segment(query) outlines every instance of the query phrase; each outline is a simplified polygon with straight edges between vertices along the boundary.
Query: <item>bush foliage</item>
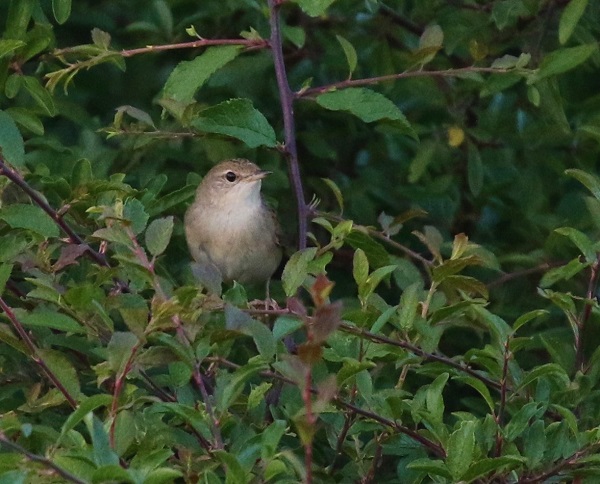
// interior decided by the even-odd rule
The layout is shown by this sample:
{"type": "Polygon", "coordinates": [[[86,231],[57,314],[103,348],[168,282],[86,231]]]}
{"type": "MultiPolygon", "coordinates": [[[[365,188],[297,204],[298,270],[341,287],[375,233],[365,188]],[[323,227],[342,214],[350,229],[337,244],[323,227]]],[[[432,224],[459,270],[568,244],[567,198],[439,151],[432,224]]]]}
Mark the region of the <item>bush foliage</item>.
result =
{"type": "Polygon", "coordinates": [[[597,285],[600,268],[600,178],[594,174],[600,153],[599,40],[600,3],[586,0],[387,0],[105,0],[8,0],[0,3],[3,30],[0,42],[0,368],[0,473],[2,482],[401,482],[597,482],[600,475],[600,325],[597,285]],[[202,175],[219,160],[244,156],[273,172],[262,189],[280,217],[289,259],[270,291],[277,304],[263,304],[264,290],[233,284],[214,294],[194,279],[182,229],[183,214],[202,175]]]}

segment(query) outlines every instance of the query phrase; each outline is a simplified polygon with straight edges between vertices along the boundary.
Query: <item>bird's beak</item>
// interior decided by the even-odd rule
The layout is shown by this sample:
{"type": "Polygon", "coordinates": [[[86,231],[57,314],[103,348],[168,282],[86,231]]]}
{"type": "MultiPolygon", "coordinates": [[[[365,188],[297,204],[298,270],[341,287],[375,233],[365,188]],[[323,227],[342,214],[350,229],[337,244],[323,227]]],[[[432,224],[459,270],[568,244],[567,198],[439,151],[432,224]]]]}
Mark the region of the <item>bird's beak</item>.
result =
{"type": "Polygon", "coordinates": [[[273,172],[270,171],[261,170],[247,177],[246,180],[250,182],[255,181],[261,180],[273,172]]]}

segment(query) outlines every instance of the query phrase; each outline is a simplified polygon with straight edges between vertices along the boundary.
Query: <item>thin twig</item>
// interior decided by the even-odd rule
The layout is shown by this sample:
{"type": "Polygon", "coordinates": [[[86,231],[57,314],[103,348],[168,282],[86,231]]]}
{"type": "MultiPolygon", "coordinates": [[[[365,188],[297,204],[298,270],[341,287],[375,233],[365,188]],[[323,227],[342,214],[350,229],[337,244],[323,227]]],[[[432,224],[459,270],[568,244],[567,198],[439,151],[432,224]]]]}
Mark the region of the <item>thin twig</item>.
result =
{"type": "Polygon", "coordinates": [[[41,356],[37,347],[29,335],[8,304],[0,296],[0,308],[6,315],[14,328],[31,353],[31,357],[35,363],[39,366],[53,384],[63,395],[72,408],[76,409],[79,406],[76,400],[64,386],[60,380],[49,367],[41,356]]]}
{"type": "Polygon", "coordinates": [[[264,48],[268,47],[268,41],[261,39],[254,40],[242,39],[201,39],[199,40],[172,44],[156,45],[151,45],[141,48],[123,50],[119,51],[122,57],[131,57],[135,55],[147,53],[181,49],[190,49],[202,47],[222,45],[238,45],[253,49],[264,48]]]}
{"type": "Polygon", "coordinates": [[[305,200],[299,164],[296,142],[294,113],[293,109],[294,95],[289,85],[284,59],[282,45],[282,38],[279,14],[280,0],[268,0],[271,32],[270,41],[279,93],[284,125],[285,145],[285,152],[287,156],[290,179],[292,183],[297,204],[298,222],[298,250],[306,249],[308,226],[309,208],[305,200]]]}
{"type": "Polygon", "coordinates": [[[585,456],[585,455],[596,451],[600,445],[600,443],[594,443],[587,448],[579,450],[563,460],[548,470],[540,474],[522,478],[518,480],[518,484],[528,484],[541,483],[545,482],[550,478],[559,474],[563,470],[577,465],[577,460],[585,456]]]}
{"type": "Polygon", "coordinates": [[[78,484],[87,484],[88,481],[85,481],[80,479],[69,472],[63,469],[45,457],[37,454],[33,454],[18,444],[9,440],[3,432],[0,432],[0,445],[6,448],[24,456],[29,460],[40,464],[52,470],[61,477],[66,480],[78,484]]]}
{"type": "MultiPolygon", "coordinates": [[[[384,242],[395,249],[403,253],[413,259],[418,261],[428,270],[433,266],[433,262],[424,257],[418,253],[399,243],[393,240],[383,233],[377,230],[367,226],[363,226],[354,224],[354,228],[365,231],[370,235],[384,242]]],[[[342,222],[346,220],[343,217],[333,214],[316,210],[312,210],[311,215],[315,217],[321,217],[338,222],[342,222]]]]}
{"type": "Polygon", "coordinates": [[[338,89],[343,89],[353,87],[379,84],[385,82],[408,78],[421,77],[458,77],[474,73],[502,73],[515,72],[514,69],[469,66],[470,67],[452,69],[427,71],[427,70],[410,71],[368,78],[356,79],[349,79],[325,85],[301,90],[295,93],[296,98],[302,98],[313,97],[326,92],[338,89]]]}
{"type": "Polygon", "coordinates": [[[433,353],[429,353],[417,346],[406,341],[398,340],[384,336],[375,334],[357,327],[351,325],[347,323],[341,323],[339,327],[340,330],[368,339],[372,341],[387,344],[405,349],[425,359],[425,360],[438,362],[456,369],[469,375],[481,381],[487,385],[497,390],[501,389],[500,383],[482,375],[469,367],[456,362],[445,356],[433,353]]]}
{"type": "Polygon", "coordinates": [[[27,194],[35,204],[39,206],[43,211],[47,213],[59,228],[68,236],[70,243],[84,245],[86,249],[85,253],[93,260],[103,267],[111,267],[104,255],[96,251],[89,246],[64,220],[42,197],[39,193],[32,188],[23,178],[19,173],[7,166],[4,159],[0,156],[0,176],[5,176],[27,194]]]}
{"type": "MultiPolygon", "coordinates": [[[[171,44],[153,45],[148,45],[141,48],[129,49],[125,49],[118,51],[108,51],[107,54],[112,55],[117,54],[126,58],[141,54],[165,51],[185,49],[191,49],[210,46],[223,45],[238,45],[253,49],[260,48],[264,48],[268,47],[268,41],[261,39],[253,40],[243,39],[200,39],[198,40],[171,44]]],[[[77,48],[66,48],[54,50],[52,54],[57,57],[79,52],[77,48]]]]}
{"type": "Polygon", "coordinates": [[[219,423],[211,403],[210,398],[206,389],[203,379],[200,367],[200,362],[196,360],[195,369],[193,373],[193,379],[202,396],[208,416],[211,422],[212,431],[215,442],[215,447],[218,449],[223,449],[224,445],[219,426],[219,423]]]}
{"type": "MultiPolygon", "coordinates": [[[[404,340],[394,339],[381,335],[373,333],[349,324],[342,322],[338,328],[343,331],[359,336],[374,342],[403,348],[428,361],[438,362],[467,374],[481,381],[492,388],[499,390],[501,389],[501,384],[481,374],[474,370],[443,355],[434,353],[429,353],[417,346],[404,340]]],[[[279,316],[293,314],[287,308],[282,309],[271,309],[267,310],[261,309],[250,309],[244,310],[250,314],[259,314],[279,316]]]]}
{"type": "Polygon", "coordinates": [[[507,273],[504,274],[495,280],[485,285],[489,289],[501,285],[514,279],[524,277],[541,272],[544,272],[552,268],[559,267],[567,263],[563,261],[556,261],[552,262],[545,262],[535,267],[518,271],[507,273]]]}
{"type": "Polygon", "coordinates": [[[503,436],[501,430],[504,423],[504,415],[506,403],[508,370],[509,360],[511,355],[510,350],[510,337],[508,337],[504,345],[503,365],[500,393],[500,401],[498,411],[495,418],[496,423],[498,428],[496,436],[496,441],[495,456],[497,457],[501,456],[503,443],[503,436]]]}
{"type": "MultiPolygon", "coordinates": [[[[385,417],[373,412],[361,408],[351,403],[345,401],[336,395],[331,401],[335,405],[339,408],[349,411],[366,418],[377,422],[399,433],[405,434],[420,443],[426,448],[438,457],[445,458],[446,454],[445,450],[438,444],[421,435],[416,431],[385,417]]],[[[262,371],[258,373],[264,378],[275,379],[291,385],[297,386],[295,381],[280,374],[270,371],[262,371]]],[[[232,369],[239,369],[240,365],[232,362],[221,357],[209,357],[205,360],[213,362],[232,369]]],[[[310,390],[312,394],[318,394],[318,390],[312,387],[310,390]]]]}

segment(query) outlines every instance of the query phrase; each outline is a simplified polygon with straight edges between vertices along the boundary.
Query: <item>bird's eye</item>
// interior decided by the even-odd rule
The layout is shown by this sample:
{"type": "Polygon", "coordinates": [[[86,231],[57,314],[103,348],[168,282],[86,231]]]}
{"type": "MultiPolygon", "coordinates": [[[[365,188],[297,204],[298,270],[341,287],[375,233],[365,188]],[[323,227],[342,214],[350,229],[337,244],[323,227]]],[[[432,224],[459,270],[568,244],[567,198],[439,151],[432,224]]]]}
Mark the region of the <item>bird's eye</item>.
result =
{"type": "Polygon", "coordinates": [[[225,175],[226,180],[230,182],[234,182],[237,178],[237,176],[234,172],[230,171],[228,171],[225,175]]]}

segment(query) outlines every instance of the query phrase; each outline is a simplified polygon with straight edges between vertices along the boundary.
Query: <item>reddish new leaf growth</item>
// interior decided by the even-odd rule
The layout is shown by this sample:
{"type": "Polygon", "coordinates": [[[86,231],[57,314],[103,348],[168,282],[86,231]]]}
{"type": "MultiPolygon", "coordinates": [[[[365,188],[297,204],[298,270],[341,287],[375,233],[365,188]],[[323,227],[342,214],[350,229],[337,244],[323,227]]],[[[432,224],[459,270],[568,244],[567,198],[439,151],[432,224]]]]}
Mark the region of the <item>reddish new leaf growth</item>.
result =
{"type": "Polygon", "coordinates": [[[335,283],[329,280],[325,274],[319,274],[310,289],[310,293],[314,303],[317,308],[321,307],[327,300],[335,283]]]}
{"type": "Polygon", "coordinates": [[[314,315],[311,319],[311,329],[314,343],[323,343],[339,326],[341,322],[342,301],[337,301],[337,302],[320,306],[316,310],[314,315]]]}

